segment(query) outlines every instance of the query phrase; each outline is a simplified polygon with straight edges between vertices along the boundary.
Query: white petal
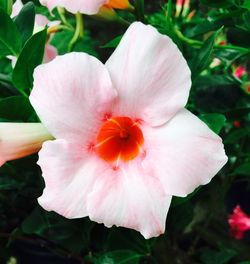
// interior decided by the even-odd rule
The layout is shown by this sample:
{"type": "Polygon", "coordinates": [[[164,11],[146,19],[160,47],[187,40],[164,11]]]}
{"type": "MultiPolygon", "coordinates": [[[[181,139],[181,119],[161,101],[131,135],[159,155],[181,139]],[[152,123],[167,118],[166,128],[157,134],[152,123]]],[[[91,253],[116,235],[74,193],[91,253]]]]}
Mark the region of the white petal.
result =
{"type": "Polygon", "coordinates": [[[116,111],[118,115],[123,115],[142,119],[151,125],[156,126],[163,124],[185,105],[187,101],[191,84],[190,71],[184,58],[176,46],[170,38],[159,33],[151,26],[147,26],[135,21],[129,28],[122,39],[119,45],[107,62],[106,65],[110,73],[112,81],[118,92],[119,100],[116,111]]]}
{"type": "Polygon", "coordinates": [[[102,175],[97,180],[94,186],[93,192],[88,196],[88,210],[90,219],[91,219],[99,223],[103,223],[108,227],[115,225],[134,229],[140,232],[146,238],[154,237],[164,233],[165,227],[165,223],[167,214],[171,200],[171,196],[166,196],[159,181],[144,172],[142,167],[138,164],[130,164],[125,168],[122,167],[115,171],[111,169],[102,172],[102,175]]]}
{"type": "Polygon", "coordinates": [[[193,191],[200,185],[207,184],[225,164],[227,160],[221,138],[209,129],[206,124],[191,113],[184,109],[163,126],[155,128],[144,128],[144,135],[146,143],[144,147],[147,153],[143,163],[144,168],[151,173],[161,181],[166,192],[170,195],[185,196],[193,191]]]}
{"type": "Polygon", "coordinates": [[[44,144],[42,149],[39,153],[39,159],[38,163],[42,170],[46,186],[42,195],[38,200],[40,205],[45,209],[49,211],[54,211],[68,218],[75,218],[87,216],[88,214],[86,210],[86,198],[92,189],[93,183],[101,174],[105,164],[103,163],[94,156],[87,156],[86,152],[76,144],[70,144],[63,140],[57,140],[53,141],[49,141],[44,144]]]}
{"type": "Polygon", "coordinates": [[[34,77],[34,86],[30,96],[30,100],[42,122],[54,136],[56,138],[62,138],[82,144],[92,140],[96,136],[101,120],[106,112],[111,106],[110,104],[116,95],[116,91],[112,87],[111,81],[108,73],[103,64],[95,58],[89,55],[82,53],[70,53],[65,55],[57,57],[49,63],[38,66],[35,70],[34,77]]]}

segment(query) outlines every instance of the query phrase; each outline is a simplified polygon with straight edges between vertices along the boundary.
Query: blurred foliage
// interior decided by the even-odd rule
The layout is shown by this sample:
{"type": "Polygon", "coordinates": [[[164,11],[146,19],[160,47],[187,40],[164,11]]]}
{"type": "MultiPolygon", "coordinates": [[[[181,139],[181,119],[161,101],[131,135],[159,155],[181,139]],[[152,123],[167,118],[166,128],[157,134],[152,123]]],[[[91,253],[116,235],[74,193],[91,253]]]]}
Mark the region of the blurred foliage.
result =
{"type": "MultiPolygon", "coordinates": [[[[85,31],[84,36],[71,45],[72,50],[86,52],[97,57],[105,62],[119,42],[128,25],[136,19],[155,26],[162,34],[170,36],[182,52],[191,68],[193,83],[187,108],[196,114],[216,133],[220,134],[224,141],[229,162],[209,185],[201,187],[186,198],[174,198],[168,216],[165,235],[155,239],[146,240],[137,232],[121,228],[108,229],[103,226],[92,222],[87,218],[75,220],[68,220],[54,213],[48,213],[38,206],[36,198],[41,195],[44,185],[39,168],[36,164],[36,155],[5,164],[0,170],[0,262],[5,263],[14,255],[21,259],[23,254],[27,257],[25,264],[32,263],[83,263],[106,264],[168,263],[175,264],[187,263],[222,264],[230,263],[241,264],[250,264],[250,241],[247,235],[243,241],[237,241],[229,235],[227,218],[236,204],[240,203],[244,210],[250,214],[250,146],[249,142],[250,132],[250,85],[249,81],[250,29],[250,0],[192,0],[189,7],[176,14],[175,1],[149,1],[138,0],[130,2],[135,6],[135,12],[117,11],[121,19],[113,21],[102,21],[92,17],[84,16],[85,31]],[[244,67],[246,73],[239,77],[234,74],[238,66],[244,67]],[[35,261],[29,262],[28,255],[38,256],[42,262],[35,261]],[[20,253],[21,245],[25,245],[25,250],[20,253]]],[[[27,3],[16,18],[10,18],[12,4],[10,0],[1,0],[0,5],[0,120],[4,122],[34,122],[39,121],[27,98],[32,87],[33,69],[42,62],[45,43],[50,39],[50,43],[58,49],[59,55],[69,51],[69,45],[74,34],[75,20],[73,14],[65,13],[63,17],[55,9],[52,15],[36,1],[27,3]],[[61,20],[61,27],[49,37],[46,29],[33,34],[35,13],[46,15],[49,20],[61,20]],[[17,57],[17,61],[13,69],[8,55],[17,57]]]]}

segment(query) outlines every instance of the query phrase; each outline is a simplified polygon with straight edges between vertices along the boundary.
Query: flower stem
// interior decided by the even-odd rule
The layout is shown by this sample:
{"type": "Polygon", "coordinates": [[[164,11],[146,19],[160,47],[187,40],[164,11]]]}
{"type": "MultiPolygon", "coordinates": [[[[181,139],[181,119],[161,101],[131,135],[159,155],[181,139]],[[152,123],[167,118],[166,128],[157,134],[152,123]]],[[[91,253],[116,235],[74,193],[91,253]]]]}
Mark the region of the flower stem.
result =
{"type": "Polygon", "coordinates": [[[65,16],[65,9],[61,7],[57,7],[58,13],[63,24],[69,28],[73,29],[72,25],[69,23],[68,22],[65,16]]]}
{"type": "MultiPolygon", "coordinates": [[[[175,27],[175,32],[176,34],[182,41],[187,43],[196,48],[200,48],[203,44],[203,43],[204,42],[192,39],[191,39],[183,35],[181,31],[180,31],[176,28],[175,27]]],[[[246,54],[250,53],[250,49],[242,47],[231,45],[214,45],[214,49],[228,49],[237,50],[243,53],[247,53],[246,54]]]]}
{"type": "Polygon", "coordinates": [[[75,16],[76,18],[76,27],[75,32],[72,39],[71,40],[68,46],[68,50],[69,52],[72,51],[73,48],[75,44],[79,38],[83,38],[84,32],[84,27],[82,15],[78,12],[78,14],[77,12],[75,16]]]}

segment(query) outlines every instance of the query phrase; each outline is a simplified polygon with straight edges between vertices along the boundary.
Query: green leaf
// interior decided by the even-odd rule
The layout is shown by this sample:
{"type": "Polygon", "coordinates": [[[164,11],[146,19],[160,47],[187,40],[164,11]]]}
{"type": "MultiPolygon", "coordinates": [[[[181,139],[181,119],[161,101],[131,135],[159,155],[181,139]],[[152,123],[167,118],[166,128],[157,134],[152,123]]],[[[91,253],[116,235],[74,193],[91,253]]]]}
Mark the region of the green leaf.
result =
{"type": "Polygon", "coordinates": [[[215,52],[215,56],[220,59],[224,62],[226,63],[227,67],[229,67],[232,63],[233,62],[237,59],[238,59],[243,56],[247,55],[248,53],[249,52],[245,51],[230,49],[217,49],[215,52]]]}
{"type": "Polygon", "coordinates": [[[135,0],[135,13],[138,21],[144,22],[145,21],[144,12],[144,0],[135,0]]]}
{"type": "Polygon", "coordinates": [[[30,118],[34,112],[34,111],[28,99],[28,98],[21,96],[11,96],[13,97],[8,97],[0,100],[0,118],[2,118],[13,121],[19,121],[26,122],[30,120],[30,118]]]}
{"type": "Polygon", "coordinates": [[[206,69],[210,62],[210,60],[214,45],[217,35],[221,32],[222,28],[220,28],[220,29],[213,33],[204,43],[195,57],[191,63],[192,77],[194,79],[205,69],[206,69]]]}
{"type": "Polygon", "coordinates": [[[55,213],[51,212],[47,212],[40,207],[37,207],[26,217],[21,226],[23,232],[27,234],[35,234],[45,238],[58,244],[59,244],[73,253],[78,254],[85,248],[89,245],[90,233],[93,226],[93,222],[86,218],[82,219],[69,220],[55,213]]]}
{"type": "Polygon", "coordinates": [[[199,187],[197,188],[191,193],[185,197],[181,197],[173,196],[171,203],[171,207],[174,207],[182,204],[186,202],[192,198],[201,188],[202,187],[199,187]]]}
{"type": "Polygon", "coordinates": [[[0,20],[1,24],[0,29],[0,57],[2,56],[13,55],[17,56],[19,53],[21,49],[21,36],[16,26],[9,16],[4,11],[1,7],[0,10],[0,20]]]}
{"type": "Polygon", "coordinates": [[[243,4],[240,6],[247,9],[250,11],[250,0],[245,0],[243,4]]]}
{"type": "Polygon", "coordinates": [[[194,216],[193,206],[191,202],[190,201],[186,201],[186,202],[174,207],[171,207],[168,214],[167,223],[167,229],[166,227],[167,232],[173,233],[174,232],[178,232],[185,229],[192,220],[194,216]]]}
{"type": "Polygon", "coordinates": [[[222,249],[221,251],[209,250],[204,251],[201,256],[201,259],[202,263],[207,264],[225,264],[235,256],[237,255],[237,252],[231,249],[222,249]]]}
{"type": "Polygon", "coordinates": [[[214,31],[219,29],[220,27],[221,26],[216,23],[213,23],[209,21],[205,21],[197,24],[194,24],[193,27],[187,29],[185,35],[190,38],[194,38],[195,37],[206,33],[210,31],[214,31]]]}
{"type": "Polygon", "coordinates": [[[211,7],[226,8],[232,5],[233,4],[233,0],[201,0],[200,2],[203,4],[211,7]]]}
{"type": "Polygon", "coordinates": [[[74,32],[68,31],[62,31],[57,33],[56,33],[53,37],[50,43],[57,48],[59,55],[67,53],[68,48],[68,44],[72,38],[74,34],[74,32]]]}
{"type": "Polygon", "coordinates": [[[123,36],[124,35],[120,35],[116,37],[104,45],[101,46],[101,48],[116,48],[120,42],[123,36]]]}
{"type": "Polygon", "coordinates": [[[201,75],[197,77],[195,84],[197,86],[213,87],[220,86],[235,85],[239,84],[237,80],[231,76],[226,74],[221,75],[217,75],[213,74],[215,75],[201,75]]]}
{"type": "Polygon", "coordinates": [[[217,134],[219,134],[224,125],[225,125],[226,119],[224,115],[215,113],[211,113],[213,114],[203,114],[199,116],[200,119],[207,124],[209,128],[215,132],[217,134]]]}
{"type": "Polygon", "coordinates": [[[130,250],[142,255],[146,255],[150,253],[149,250],[149,246],[148,242],[151,240],[145,240],[142,236],[142,235],[137,232],[123,228],[119,227],[120,228],[113,227],[110,232],[109,235],[107,243],[107,250],[111,251],[122,250],[127,249],[125,250],[130,250]]]}
{"type": "Polygon", "coordinates": [[[44,30],[37,33],[30,38],[26,43],[16,63],[15,67],[13,71],[13,82],[17,89],[23,94],[28,95],[29,91],[32,87],[33,83],[33,72],[36,66],[37,66],[42,63],[44,51],[46,41],[47,31],[45,28],[44,30]]]}
{"type": "Polygon", "coordinates": [[[17,16],[15,17],[14,21],[17,27],[21,34],[22,39],[22,43],[25,44],[25,43],[32,35],[34,27],[35,15],[35,7],[33,3],[31,2],[27,2],[29,3],[25,4],[17,16]]]}
{"type": "Polygon", "coordinates": [[[117,250],[119,251],[114,251],[103,254],[103,255],[96,259],[94,263],[97,264],[138,264],[140,259],[142,256],[138,254],[135,252],[128,250],[117,250]]]}
{"type": "Polygon", "coordinates": [[[247,162],[242,164],[234,170],[233,174],[242,175],[250,176],[250,162],[247,162]]]}
{"type": "Polygon", "coordinates": [[[227,144],[233,144],[240,140],[240,139],[245,137],[249,135],[250,135],[250,129],[244,128],[238,128],[234,130],[229,133],[224,140],[224,143],[227,144]]]}
{"type": "Polygon", "coordinates": [[[1,177],[0,180],[0,190],[6,190],[19,189],[24,186],[20,185],[20,182],[18,182],[15,180],[11,178],[7,178],[9,179],[7,181],[6,179],[1,177]]]}
{"type": "Polygon", "coordinates": [[[13,0],[1,0],[0,3],[0,8],[1,8],[9,15],[11,14],[12,10],[13,0]]]}

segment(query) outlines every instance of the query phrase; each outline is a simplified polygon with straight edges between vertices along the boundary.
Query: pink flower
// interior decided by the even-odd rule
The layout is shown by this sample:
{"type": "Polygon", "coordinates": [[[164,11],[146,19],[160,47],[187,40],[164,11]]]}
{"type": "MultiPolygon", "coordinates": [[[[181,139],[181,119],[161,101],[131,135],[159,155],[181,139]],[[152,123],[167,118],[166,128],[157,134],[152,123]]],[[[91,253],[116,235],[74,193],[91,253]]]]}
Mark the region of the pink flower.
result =
{"type": "Polygon", "coordinates": [[[247,73],[244,67],[240,65],[240,66],[237,67],[234,71],[234,76],[240,79],[241,79],[243,75],[245,75],[247,73]]]}
{"type": "Polygon", "coordinates": [[[31,154],[39,151],[44,141],[49,140],[53,138],[44,127],[41,123],[0,123],[0,166],[2,166],[5,162],[16,159],[24,157],[31,154]]]}
{"type": "Polygon", "coordinates": [[[171,39],[158,33],[153,27],[134,22],[128,29],[117,48],[105,65],[90,55],[83,53],[71,53],[61,56],[48,63],[37,67],[34,74],[34,87],[29,99],[43,123],[57,140],[44,142],[38,162],[42,170],[46,186],[42,195],[38,200],[41,206],[49,211],[54,211],[68,218],[75,218],[89,216],[92,220],[109,227],[113,225],[127,227],[140,231],[144,237],[148,238],[162,234],[165,229],[165,222],[172,195],[185,196],[201,184],[207,184],[218,171],[227,161],[221,139],[215,134],[201,121],[184,107],[187,101],[191,84],[190,71],[184,58],[171,39]]]}
{"type": "Polygon", "coordinates": [[[91,15],[97,14],[102,6],[106,6],[110,8],[126,9],[126,8],[130,7],[129,1],[127,0],[40,0],[41,4],[47,7],[51,10],[56,7],[62,7],[66,9],[70,12],[72,13],[76,13],[78,12],[86,14],[91,15]]]}
{"type": "Polygon", "coordinates": [[[242,211],[239,205],[237,205],[233,211],[233,214],[229,216],[228,221],[228,222],[230,226],[230,232],[232,236],[236,239],[242,239],[244,236],[245,231],[250,230],[250,217],[242,211]]]}

